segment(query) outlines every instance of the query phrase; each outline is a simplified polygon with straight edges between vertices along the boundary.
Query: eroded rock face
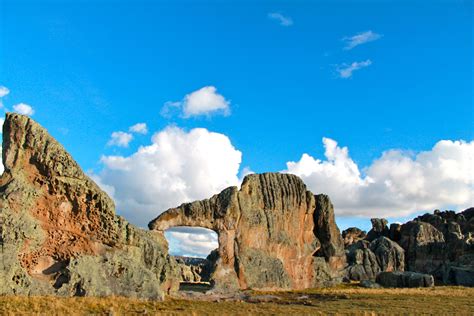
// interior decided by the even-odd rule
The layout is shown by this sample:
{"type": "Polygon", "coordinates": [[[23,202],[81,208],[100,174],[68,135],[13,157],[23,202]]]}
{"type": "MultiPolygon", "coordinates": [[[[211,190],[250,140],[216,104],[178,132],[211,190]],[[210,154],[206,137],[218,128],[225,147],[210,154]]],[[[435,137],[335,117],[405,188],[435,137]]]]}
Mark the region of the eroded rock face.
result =
{"type": "Polygon", "coordinates": [[[177,263],[181,282],[197,283],[204,282],[210,282],[210,278],[211,270],[213,263],[209,260],[202,258],[198,258],[179,256],[173,256],[177,263]]]}
{"type": "Polygon", "coordinates": [[[173,290],[177,285],[175,281],[176,274],[174,260],[167,255],[167,243],[162,235],[138,229],[116,215],[113,201],[89,178],[84,174],[78,165],[59,143],[50,136],[46,130],[28,117],[16,114],[7,114],[3,129],[3,162],[5,170],[0,180],[0,226],[2,249],[0,261],[3,267],[0,271],[0,294],[65,295],[123,295],[135,297],[162,298],[164,292],[173,290]]]}
{"type": "Polygon", "coordinates": [[[439,283],[449,284],[474,286],[474,241],[472,237],[474,233],[474,227],[472,226],[473,216],[472,208],[459,213],[452,211],[446,211],[442,212],[437,210],[432,214],[426,214],[418,217],[413,221],[407,223],[401,226],[400,235],[401,233],[400,245],[405,249],[407,258],[407,270],[432,274],[439,283]]]}
{"type": "Polygon", "coordinates": [[[344,243],[344,247],[346,248],[355,243],[366,238],[366,233],[360,229],[356,227],[350,227],[342,232],[342,235],[344,243]]]}
{"type": "Polygon", "coordinates": [[[347,276],[349,279],[358,281],[365,280],[374,280],[380,272],[391,271],[404,271],[405,263],[405,259],[404,250],[396,243],[385,237],[380,237],[370,242],[366,240],[361,240],[354,244],[353,244],[346,249],[349,265],[347,268],[347,276]]]}
{"type": "Polygon", "coordinates": [[[215,289],[222,291],[236,289],[302,289],[322,284],[337,276],[340,268],[346,264],[342,238],[335,223],[332,205],[326,195],[315,196],[307,190],[302,180],[293,175],[285,174],[267,173],[249,175],[244,180],[240,190],[236,187],[231,187],[208,199],[191,203],[187,203],[163,213],[149,224],[150,229],[162,231],[174,226],[197,226],[211,229],[217,232],[219,242],[218,259],[211,278],[215,283],[215,289]]]}
{"type": "Polygon", "coordinates": [[[382,218],[372,218],[371,221],[372,225],[372,229],[367,233],[366,239],[369,241],[375,240],[375,239],[383,236],[385,237],[389,237],[390,233],[389,229],[387,226],[388,222],[386,219],[382,218]]]}

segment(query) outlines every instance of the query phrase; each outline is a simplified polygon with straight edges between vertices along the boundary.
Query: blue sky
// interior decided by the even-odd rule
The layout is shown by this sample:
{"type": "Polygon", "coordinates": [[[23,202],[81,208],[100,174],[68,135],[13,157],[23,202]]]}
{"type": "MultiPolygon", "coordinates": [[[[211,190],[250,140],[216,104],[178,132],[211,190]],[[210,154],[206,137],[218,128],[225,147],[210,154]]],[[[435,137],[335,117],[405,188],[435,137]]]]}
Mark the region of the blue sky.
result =
{"type": "MultiPolygon", "coordinates": [[[[173,126],[188,132],[198,127],[227,136],[234,148],[242,153],[238,177],[245,166],[254,172],[287,170],[287,161],[299,162],[304,153],[321,160],[325,159],[324,137],[337,141],[339,147],[348,147],[351,161],[357,165],[363,179],[368,168],[388,150],[397,149],[416,162],[416,153],[432,150],[440,140],[473,142],[472,61],[473,26],[471,1],[156,1],[0,1],[0,84],[11,91],[1,99],[5,108],[11,111],[18,102],[34,107],[34,118],[47,128],[71,153],[85,170],[103,178],[104,156],[130,157],[141,146],[149,146],[152,134],[173,126]],[[192,92],[208,86],[215,87],[228,106],[228,113],[213,112],[187,117],[181,113],[166,117],[159,115],[165,103],[181,101],[192,92]],[[110,146],[111,133],[118,131],[128,132],[129,127],[140,122],[147,123],[148,135],[135,133],[128,147],[110,146]],[[374,35],[373,39],[347,50],[351,37],[374,35]],[[361,67],[345,79],[338,72],[351,66],[361,67]]],[[[417,200],[404,211],[381,213],[392,218],[410,216],[418,206],[420,212],[428,208],[417,200]]],[[[342,227],[351,224],[369,225],[368,219],[358,220],[339,219],[342,227]]],[[[465,205],[461,202],[444,200],[439,207],[465,205]]],[[[105,185],[114,186],[112,176],[105,185]]],[[[467,182],[467,190],[472,189],[472,182],[467,182]]],[[[354,211],[340,214],[354,216],[354,211]]],[[[451,180],[440,185],[453,185],[451,180]]],[[[315,186],[323,192],[325,187],[315,186]]]]}

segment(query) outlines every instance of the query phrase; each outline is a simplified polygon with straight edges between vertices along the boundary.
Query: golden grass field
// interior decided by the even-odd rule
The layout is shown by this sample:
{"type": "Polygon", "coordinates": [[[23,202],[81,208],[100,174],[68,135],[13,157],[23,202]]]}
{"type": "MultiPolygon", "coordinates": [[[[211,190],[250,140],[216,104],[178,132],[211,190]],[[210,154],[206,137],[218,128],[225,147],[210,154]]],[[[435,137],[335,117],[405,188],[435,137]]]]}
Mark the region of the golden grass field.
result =
{"type": "Polygon", "coordinates": [[[135,314],[164,315],[257,315],[265,314],[278,315],[307,315],[330,314],[372,315],[379,314],[401,314],[405,315],[420,314],[443,315],[474,315],[474,288],[456,287],[443,287],[411,289],[369,289],[361,288],[354,284],[331,288],[272,293],[254,292],[247,293],[249,297],[248,301],[216,301],[169,298],[163,302],[139,300],[121,297],[93,298],[88,297],[79,298],[35,297],[5,296],[0,297],[0,314],[5,315],[32,314],[49,315],[88,315],[92,314],[107,315],[131,315],[135,314]]]}

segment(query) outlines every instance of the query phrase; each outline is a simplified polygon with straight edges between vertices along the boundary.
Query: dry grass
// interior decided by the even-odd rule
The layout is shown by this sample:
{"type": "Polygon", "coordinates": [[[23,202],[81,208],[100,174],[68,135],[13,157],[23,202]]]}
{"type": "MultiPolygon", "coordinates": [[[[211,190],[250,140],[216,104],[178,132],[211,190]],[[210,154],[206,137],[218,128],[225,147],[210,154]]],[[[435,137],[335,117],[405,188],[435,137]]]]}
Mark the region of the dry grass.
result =
{"type": "Polygon", "coordinates": [[[218,302],[169,298],[165,302],[145,301],[120,297],[94,298],[21,297],[15,296],[8,296],[0,297],[0,314],[5,315],[31,314],[66,315],[86,315],[95,314],[106,315],[155,314],[172,315],[235,315],[284,314],[289,315],[348,314],[366,315],[383,314],[399,314],[474,315],[474,288],[456,287],[440,287],[424,289],[368,289],[360,288],[355,285],[347,285],[334,288],[272,293],[260,293],[254,292],[248,293],[253,301],[269,300],[269,302],[254,303],[238,301],[224,301],[218,302]]]}

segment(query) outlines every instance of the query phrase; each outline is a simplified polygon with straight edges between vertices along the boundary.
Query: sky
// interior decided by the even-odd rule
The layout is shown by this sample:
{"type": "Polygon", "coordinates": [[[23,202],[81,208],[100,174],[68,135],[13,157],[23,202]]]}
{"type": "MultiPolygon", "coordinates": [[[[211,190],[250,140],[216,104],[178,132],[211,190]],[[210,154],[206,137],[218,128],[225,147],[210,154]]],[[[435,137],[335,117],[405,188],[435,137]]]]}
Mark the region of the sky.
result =
{"type": "MultiPolygon", "coordinates": [[[[142,227],[166,209],[190,201],[207,198],[232,185],[239,185],[244,175],[253,172],[287,172],[299,175],[313,193],[328,193],[334,203],[338,223],[341,229],[353,226],[370,229],[369,217],[386,217],[392,222],[403,222],[436,208],[462,210],[474,204],[473,33],[473,1],[191,1],[44,1],[0,0],[0,112],[13,111],[29,115],[45,127],[73,156],[87,173],[115,200],[118,214],[142,227]]],[[[204,256],[217,245],[216,236],[208,231],[177,228],[166,233],[173,254],[204,256]]]]}

